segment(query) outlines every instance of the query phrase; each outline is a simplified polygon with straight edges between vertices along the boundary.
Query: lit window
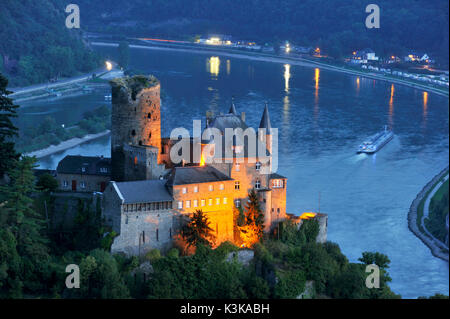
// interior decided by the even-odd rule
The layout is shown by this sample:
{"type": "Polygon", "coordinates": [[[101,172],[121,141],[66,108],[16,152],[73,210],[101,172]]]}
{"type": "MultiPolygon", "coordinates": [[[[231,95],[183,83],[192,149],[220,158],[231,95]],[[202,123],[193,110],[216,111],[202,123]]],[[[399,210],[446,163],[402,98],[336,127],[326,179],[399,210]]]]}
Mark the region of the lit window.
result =
{"type": "Polygon", "coordinates": [[[213,191],[214,189],[213,185],[211,185],[213,184],[209,185],[209,191],[213,191]]]}
{"type": "Polygon", "coordinates": [[[185,194],[187,193],[187,188],[185,187],[182,188],[182,193],[185,194]]]}
{"type": "Polygon", "coordinates": [[[237,163],[235,165],[235,171],[238,172],[240,171],[240,165],[241,164],[237,163]]]}
{"type": "Polygon", "coordinates": [[[220,205],[220,199],[218,196],[216,199],[216,205],[220,205]]]}
{"type": "Polygon", "coordinates": [[[227,204],[227,197],[224,197],[223,200],[223,204],[227,204]]]}
{"type": "Polygon", "coordinates": [[[183,202],[182,201],[178,201],[178,209],[182,209],[183,207],[183,202]]]}
{"type": "Polygon", "coordinates": [[[194,186],[194,193],[197,193],[198,191],[198,186],[194,186]]]}
{"type": "Polygon", "coordinates": [[[276,179],[272,181],[272,184],[273,188],[283,188],[283,180],[279,179],[276,179]]]}
{"type": "Polygon", "coordinates": [[[213,202],[213,200],[214,199],[210,198],[208,200],[208,205],[211,206],[212,206],[213,202]]]}
{"type": "Polygon", "coordinates": [[[261,167],[261,163],[259,162],[258,161],[255,165],[256,170],[259,171],[261,167]]]}
{"type": "Polygon", "coordinates": [[[198,200],[194,200],[193,202],[193,206],[196,207],[198,207],[198,200]]]}
{"type": "Polygon", "coordinates": [[[201,202],[201,206],[205,206],[206,202],[205,199],[202,199],[201,202]]]}
{"type": "Polygon", "coordinates": [[[239,208],[241,205],[240,200],[235,200],[234,202],[236,207],[239,208]]]}
{"type": "Polygon", "coordinates": [[[220,184],[220,185],[219,189],[222,190],[224,190],[224,184],[220,184]]]}
{"type": "Polygon", "coordinates": [[[190,208],[191,206],[191,202],[192,201],[188,200],[186,202],[186,208],[190,208]]]}
{"type": "Polygon", "coordinates": [[[80,187],[84,189],[85,187],[86,189],[86,183],[83,181],[80,182],[80,187]]]}
{"type": "Polygon", "coordinates": [[[240,183],[241,182],[237,181],[235,183],[235,190],[239,190],[240,188],[240,183]]]}
{"type": "Polygon", "coordinates": [[[255,189],[260,189],[261,188],[261,184],[260,180],[257,180],[255,183],[255,189]]]}

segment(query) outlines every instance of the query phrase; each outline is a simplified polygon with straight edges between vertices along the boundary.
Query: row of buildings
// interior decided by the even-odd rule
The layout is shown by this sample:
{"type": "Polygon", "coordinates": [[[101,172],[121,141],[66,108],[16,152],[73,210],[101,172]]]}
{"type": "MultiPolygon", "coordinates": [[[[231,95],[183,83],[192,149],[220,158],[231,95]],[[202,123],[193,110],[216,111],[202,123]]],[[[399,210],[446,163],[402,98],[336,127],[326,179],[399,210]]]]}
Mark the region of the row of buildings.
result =
{"type": "MultiPolygon", "coordinates": [[[[203,139],[188,138],[185,142],[193,147],[197,144],[202,151],[207,146],[227,148],[231,152],[222,152],[219,160],[196,163],[192,161],[174,163],[170,155],[172,148],[179,142],[161,136],[160,83],[153,77],[134,76],[112,80],[111,158],[79,156],[67,156],[57,165],[56,176],[60,191],[67,192],[102,192],[102,213],[106,223],[117,233],[111,248],[112,253],[122,252],[128,255],[137,255],[154,248],[166,250],[179,240],[179,230],[193,212],[201,209],[207,216],[215,236],[215,246],[225,241],[236,242],[234,212],[246,205],[250,189],[256,191],[264,218],[265,232],[272,232],[279,222],[289,218],[301,225],[302,218],[287,214],[286,209],[287,178],[271,170],[272,155],[272,128],[268,107],[264,108],[259,128],[265,129],[265,136],[258,136],[258,143],[263,143],[260,149],[265,150],[264,154],[251,154],[247,148],[248,143],[241,143],[235,138],[231,144],[213,138],[203,139]]],[[[224,139],[226,129],[247,129],[244,112],[239,115],[233,102],[228,112],[215,115],[207,113],[207,124],[204,130],[211,128],[218,130],[224,139]]],[[[303,217],[318,219],[321,226],[320,241],[326,241],[327,215],[312,213],[303,217]]]]}

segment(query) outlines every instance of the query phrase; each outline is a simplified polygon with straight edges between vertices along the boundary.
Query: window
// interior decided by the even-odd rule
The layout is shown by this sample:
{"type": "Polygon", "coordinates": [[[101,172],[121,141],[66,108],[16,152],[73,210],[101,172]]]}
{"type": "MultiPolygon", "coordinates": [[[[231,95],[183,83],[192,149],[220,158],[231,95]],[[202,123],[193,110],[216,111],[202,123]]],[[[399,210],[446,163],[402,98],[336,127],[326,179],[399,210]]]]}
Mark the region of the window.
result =
{"type": "Polygon", "coordinates": [[[240,200],[235,200],[234,202],[236,207],[239,208],[241,205],[240,200]]]}
{"type": "Polygon", "coordinates": [[[145,243],[145,231],[143,231],[142,234],[142,242],[145,243]]]}
{"type": "Polygon", "coordinates": [[[156,228],[156,240],[159,241],[159,230],[160,229],[156,228]]]}
{"type": "Polygon", "coordinates": [[[183,202],[182,201],[178,201],[178,209],[182,209],[183,207],[183,202]]]}
{"type": "Polygon", "coordinates": [[[84,167],[82,167],[82,172],[86,172],[86,168],[84,167]]]}
{"type": "Polygon", "coordinates": [[[85,181],[81,181],[80,183],[80,187],[84,189],[86,188],[86,184],[85,181]]]}
{"type": "Polygon", "coordinates": [[[277,208],[277,213],[280,213],[280,208],[277,208]]]}
{"type": "Polygon", "coordinates": [[[101,167],[100,170],[101,173],[107,173],[108,171],[106,167],[101,167]]]}
{"type": "Polygon", "coordinates": [[[259,162],[258,161],[255,165],[256,170],[259,171],[261,167],[261,163],[259,162]]]}
{"type": "Polygon", "coordinates": [[[213,191],[214,189],[214,187],[211,183],[209,186],[209,191],[213,191]]]}
{"type": "Polygon", "coordinates": [[[185,187],[182,188],[182,193],[185,194],[187,193],[187,188],[185,187]]]}
{"type": "Polygon", "coordinates": [[[239,181],[235,181],[235,190],[239,190],[240,188],[240,182],[239,181]]]}
{"type": "Polygon", "coordinates": [[[188,200],[186,202],[186,208],[190,208],[191,206],[191,202],[192,201],[188,200]]]}
{"type": "Polygon", "coordinates": [[[220,190],[224,190],[224,184],[220,184],[219,188],[220,190]]]}
{"type": "Polygon", "coordinates": [[[213,200],[214,199],[210,198],[208,200],[208,205],[211,206],[212,206],[213,202],[213,200]]]}
{"type": "Polygon", "coordinates": [[[201,201],[201,205],[202,207],[205,206],[206,202],[205,199],[202,199],[201,201]]]}
{"type": "Polygon", "coordinates": [[[194,186],[194,193],[197,193],[198,191],[198,186],[194,186]]]}
{"type": "Polygon", "coordinates": [[[255,189],[260,189],[261,188],[261,184],[260,180],[256,180],[255,185],[255,189]]]}
{"type": "Polygon", "coordinates": [[[216,199],[216,205],[220,205],[220,199],[218,196],[216,199]]]}
{"type": "Polygon", "coordinates": [[[273,188],[283,188],[283,180],[279,179],[274,179],[276,180],[272,180],[272,184],[273,188]]]}
{"type": "Polygon", "coordinates": [[[241,164],[237,163],[235,165],[235,171],[238,172],[240,171],[240,165],[241,164]]]}
{"type": "Polygon", "coordinates": [[[224,197],[223,200],[223,204],[227,204],[227,197],[224,197]]]}
{"type": "Polygon", "coordinates": [[[63,187],[65,187],[65,188],[69,186],[69,184],[67,180],[64,180],[63,183],[63,187]]]}
{"type": "Polygon", "coordinates": [[[193,203],[194,207],[198,207],[198,200],[194,200],[193,203]]]}

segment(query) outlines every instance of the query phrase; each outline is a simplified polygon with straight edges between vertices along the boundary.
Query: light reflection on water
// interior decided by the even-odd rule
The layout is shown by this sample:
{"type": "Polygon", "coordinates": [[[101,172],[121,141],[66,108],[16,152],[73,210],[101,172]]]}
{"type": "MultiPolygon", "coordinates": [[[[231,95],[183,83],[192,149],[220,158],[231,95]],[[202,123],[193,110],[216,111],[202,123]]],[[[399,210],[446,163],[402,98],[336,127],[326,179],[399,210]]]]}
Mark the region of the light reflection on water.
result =
{"type": "MultiPolygon", "coordinates": [[[[211,67],[211,56],[205,70],[205,56],[185,53],[132,50],[132,67],[157,74],[162,84],[162,120],[163,136],[168,136],[172,128],[184,126],[191,131],[193,119],[203,118],[208,108],[221,112],[228,112],[231,95],[235,97],[237,112],[246,112],[247,123],[254,128],[258,126],[264,106],[264,101],[268,101],[272,126],[279,128],[279,173],[288,177],[288,212],[295,213],[317,209],[319,191],[321,195],[321,211],[329,214],[328,239],[338,243],[346,256],[355,263],[363,251],[377,251],[387,254],[392,262],[388,272],[392,278],[391,289],[405,297],[413,298],[423,295],[432,295],[437,292],[448,294],[448,263],[433,257],[426,246],[408,230],[406,217],[411,202],[426,183],[448,163],[448,99],[406,87],[385,82],[369,80],[325,70],[273,63],[268,63],[219,57],[216,66],[211,67]],[[382,129],[385,124],[393,126],[395,137],[374,156],[356,153],[356,149],[364,138],[382,129]],[[233,68],[226,72],[220,72],[220,60],[230,59],[233,68]],[[180,74],[167,72],[174,69],[179,70],[180,74]]],[[[90,97],[70,99],[47,105],[43,103],[36,105],[33,112],[46,108],[61,111],[59,122],[80,116],[82,109],[103,103],[104,92],[99,92],[90,97]]],[[[108,136],[40,161],[43,167],[55,168],[58,160],[67,154],[110,155],[108,136]]]]}

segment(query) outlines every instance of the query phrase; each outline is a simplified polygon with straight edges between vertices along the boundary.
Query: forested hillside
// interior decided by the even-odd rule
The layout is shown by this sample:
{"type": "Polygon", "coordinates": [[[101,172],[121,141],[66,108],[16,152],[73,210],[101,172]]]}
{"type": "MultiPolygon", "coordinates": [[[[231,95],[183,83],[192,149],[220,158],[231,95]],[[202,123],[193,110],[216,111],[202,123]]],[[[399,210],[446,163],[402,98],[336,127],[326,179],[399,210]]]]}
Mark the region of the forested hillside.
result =
{"type": "Polygon", "coordinates": [[[304,45],[317,45],[336,56],[348,54],[354,50],[369,47],[377,51],[378,55],[403,54],[413,49],[431,54],[442,61],[448,60],[448,0],[380,0],[375,2],[381,9],[380,29],[366,29],[365,20],[368,15],[365,11],[366,6],[374,1],[366,0],[222,0],[132,0],[128,1],[114,0],[79,0],[84,27],[94,31],[110,32],[117,35],[125,32],[130,35],[143,36],[191,37],[197,34],[219,33],[232,35],[236,37],[268,42],[288,40],[304,45]]]}
{"type": "Polygon", "coordinates": [[[99,61],[95,54],[86,48],[81,39],[79,30],[74,29],[70,30],[65,27],[65,1],[57,0],[41,0],[37,1],[31,0],[2,0],[0,4],[0,72],[9,76],[11,86],[19,86],[43,82],[62,76],[70,76],[80,72],[90,71],[98,65],[99,61]]]}

